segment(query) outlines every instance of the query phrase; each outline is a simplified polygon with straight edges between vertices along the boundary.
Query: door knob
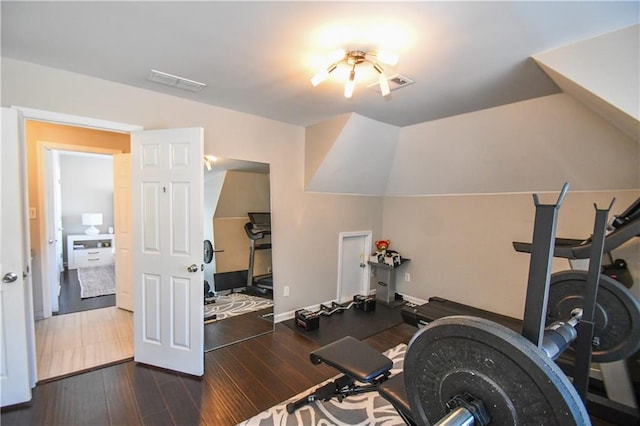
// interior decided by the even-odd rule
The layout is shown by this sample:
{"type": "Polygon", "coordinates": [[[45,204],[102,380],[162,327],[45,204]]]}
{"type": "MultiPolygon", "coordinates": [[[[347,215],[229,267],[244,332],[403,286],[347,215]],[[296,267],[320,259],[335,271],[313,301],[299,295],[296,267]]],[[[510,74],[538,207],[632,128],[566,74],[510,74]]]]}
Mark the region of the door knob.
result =
{"type": "Polygon", "coordinates": [[[2,279],[4,283],[9,283],[13,282],[17,280],[18,276],[17,274],[13,272],[8,272],[10,273],[5,274],[2,279]]]}
{"type": "Polygon", "coordinates": [[[195,264],[193,264],[187,267],[187,271],[191,273],[194,273],[198,271],[198,266],[195,264]]]}

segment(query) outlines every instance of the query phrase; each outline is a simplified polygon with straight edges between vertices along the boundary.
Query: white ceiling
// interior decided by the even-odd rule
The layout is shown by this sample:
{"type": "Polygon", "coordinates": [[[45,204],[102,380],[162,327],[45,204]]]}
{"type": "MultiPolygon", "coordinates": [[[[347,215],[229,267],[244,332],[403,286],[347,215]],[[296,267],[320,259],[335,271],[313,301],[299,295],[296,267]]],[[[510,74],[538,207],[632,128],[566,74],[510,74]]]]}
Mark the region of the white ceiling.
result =
{"type": "Polygon", "coordinates": [[[533,62],[530,55],[639,23],[640,3],[636,1],[618,2],[329,2],[54,2],[7,1],[2,0],[2,56],[50,66],[303,126],[317,123],[346,112],[353,112],[389,124],[404,126],[556,93],[560,90],[533,62]],[[339,42],[327,35],[339,28],[359,29],[365,26],[393,28],[398,36],[385,38],[400,56],[397,67],[386,67],[387,75],[399,73],[414,80],[415,84],[395,91],[386,98],[366,87],[376,77],[369,73],[370,81],[358,81],[353,99],[342,97],[343,83],[335,77],[313,88],[308,80],[317,72],[318,59],[335,48],[375,50],[380,46],[375,41],[339,42]],[[207,87],[200,93],[192,93],[146,81],[151,68],[206,83],[207,87]]]}

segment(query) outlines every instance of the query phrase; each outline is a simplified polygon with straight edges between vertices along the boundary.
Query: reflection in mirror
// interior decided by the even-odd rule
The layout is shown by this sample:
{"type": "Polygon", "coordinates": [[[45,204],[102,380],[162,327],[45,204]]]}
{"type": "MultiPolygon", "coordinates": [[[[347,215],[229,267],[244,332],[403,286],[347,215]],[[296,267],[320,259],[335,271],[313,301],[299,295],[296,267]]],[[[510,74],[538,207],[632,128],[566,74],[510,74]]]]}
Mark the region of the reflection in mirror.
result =
{"type": "Polygon", "coordinates": [[[273,282],[271,276],[271,225],[269,164],[218,158],[206,155],[204,163],[204,179],[204,319],[205,323],[204,348],[208,351],[269,332],[273,331],[273,282]]]}

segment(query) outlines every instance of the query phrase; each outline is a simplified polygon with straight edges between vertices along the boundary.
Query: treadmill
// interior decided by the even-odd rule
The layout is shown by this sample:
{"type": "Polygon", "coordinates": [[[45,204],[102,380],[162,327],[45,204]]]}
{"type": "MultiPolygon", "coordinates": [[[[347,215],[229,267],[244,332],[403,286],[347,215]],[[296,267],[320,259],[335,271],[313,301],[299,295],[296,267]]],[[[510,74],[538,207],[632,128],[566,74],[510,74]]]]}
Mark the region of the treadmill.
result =
{"type": "MultiPolygon", "coordinates": [[[[613,217],[608,227],[609,232],[605,237],[604,242],[603,253],[608,254],[611,264],[602,266],[601,272],[612,277],[628,288],[632,288],[633,280],[627,269],[626,262],[621,259],[614,260],[611,252],[634,237],[640,237],[640,197],[621,214],[613,217]]],[[[574,268],[574,261],[589,258],[593,241],[589,237],[585,239],[556,238],[553,257],[568,259],[570,265],[574,268]]],[[[531,253],[531,243],[519,242],[513,242],[514,249],[518,252],[531,253]]]]}
{"type": "Polygon", "coordinates": [[[265,295],[272,294],[273,290],[273,282],[272,273],[257,275],[254,274],[255,260],[256,251],[265,250],[269,250],[272,248],[270,239],[271,233],[271,216],[270,212],[251,212],[247,214],[251,222],[246,223],[244,227],[246,234],[250,241],[249,263],[248,267],[246,291],[250,294],[259,295],[265,295]]]}

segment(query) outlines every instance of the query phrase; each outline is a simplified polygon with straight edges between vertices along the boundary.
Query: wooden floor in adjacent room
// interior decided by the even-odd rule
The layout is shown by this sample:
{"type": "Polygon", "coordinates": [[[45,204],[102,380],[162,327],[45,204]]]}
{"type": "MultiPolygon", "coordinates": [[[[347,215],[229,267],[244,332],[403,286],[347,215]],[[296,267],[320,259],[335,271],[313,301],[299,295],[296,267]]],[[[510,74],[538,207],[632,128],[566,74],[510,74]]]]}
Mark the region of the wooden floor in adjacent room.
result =
{"type": "Polygon", "coordinates": [[[35,322],[38,381],[48,380],[56,377],[65,376],[75,372],[82,371],[133,357],[133,313],[112,306],[110,307],[54,316],[35,322]]]}

